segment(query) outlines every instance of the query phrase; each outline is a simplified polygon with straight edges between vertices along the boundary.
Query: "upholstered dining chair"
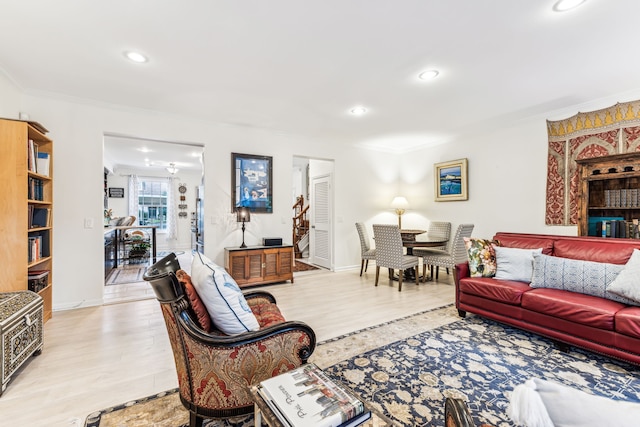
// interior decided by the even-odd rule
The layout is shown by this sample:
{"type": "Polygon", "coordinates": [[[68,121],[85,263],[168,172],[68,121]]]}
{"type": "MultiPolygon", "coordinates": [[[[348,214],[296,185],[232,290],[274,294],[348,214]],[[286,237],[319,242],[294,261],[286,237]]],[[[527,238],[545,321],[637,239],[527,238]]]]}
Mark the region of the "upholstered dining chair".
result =
{"type": "Polygon", "coordinates": [[[261,329],[227,336],[211,323],[208,333],[201,325],[203,312],[202,301],[193,297],[195,291],[187,274],[182,270],[175,254],[171,253],[150,267],[143,276],[144,280],[150,283],[159,302],[168,333],[177,372],[180,400],[190,413],[190,427],[202,427],[204,418],[229,418],[254,412],[254,404],[249,392],[249,387],[273,376],[289,371],[306,363],[314,350],[316,342],[314,331],[305,323],[296,321],[285,321],[280,315],[272,295],[264,291],[244,292],[246,302],[258,321],[261,329]]]}
{"type": "MultiPolygon", "coordinates": [[[[451,233],[451,222],[435,221],[431,221],[428,228],[427,233],[427,237],[432,240],[436,240],[440,239],[449,241],[451,233]]],[[[428,249],[442,250],[446,250],[446,245],[438,247],[431,247],[428,249]]]]}
{"type": "Polygon", "coordinates": [[[412,255],[405,255],[400,230],[397,225],[374,224],[373,227],[376,244],[376,252],[375,256],[376,264],[376,271],[375,286],[378,286],[380,267],[385,267],[391,270],[399,269],[399,291],[401,291],[403,282],[404,270],[411,268],[416,268],[416,285],[419,285],[419,276],[417,271],[419,267],[419,257],[412,255]]]}
{"type": "Polygon", "coordinates": [[[369,260],[375,260],[376,250],[370,247],[370,242],[369,235],[364,224],[359,222],[355,223],[359,235],[361,248],[361,263],[360,276],[362,276],[363,270],[366,272],[368,267],[369,260]]]}
{"type": "Polygon", "coordinates": [[[430,275],[437,280],[439,267],[449,268],[453,270],[456,264],[461,263],[467,260],[467,252],[464,241],[464,237],[470,237],[474,228],[474,224],[460,224],[457,229],[454,238],[450,239],[446,250],[433,250],[430,248],[413,248],[413,254],[423,259],[423,277],[426,277],[426,265],[431,267],[430,275]],[[437,269],[434,277],[434,267],[437,269]]]}
{"type": "MultiPolygon", "coordinates": [[[[449,241],[451,236],[451,223],[442,221],[431,221],[428,228],[427,233],[427,237],[431,240],[438,240],[449,241]]],[[[443,245],[444,246],[431,246],[427,248],[422,248],[429,250],[446,250],[447,246],[443,245]]],[[[446,269],[447,274],[449,274],[449,268],[446,269]]],[[[414,246],[413,250],[414,254],[416,249],[414,246]]],[[[438,270],[436,267],[436,275],[438,274],[438,270]]]]}

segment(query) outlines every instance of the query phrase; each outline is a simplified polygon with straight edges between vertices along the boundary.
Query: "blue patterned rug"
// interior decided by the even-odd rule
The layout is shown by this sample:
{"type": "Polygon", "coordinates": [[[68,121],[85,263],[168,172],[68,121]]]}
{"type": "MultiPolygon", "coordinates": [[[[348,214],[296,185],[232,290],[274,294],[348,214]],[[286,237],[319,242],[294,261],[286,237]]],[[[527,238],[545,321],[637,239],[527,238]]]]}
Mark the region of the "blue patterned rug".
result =
{"type": "MultiPolygon", "coordinates": [[[[512,426],[505,412],[510,394],[514,387],[533,377],[554,381],[585,391],[615,399],[640,402],[640,368],[578,349],[567,352],[557,350],[551,340],[472,315],[458,321],[452,306],[420,314],[321,343],[317,349],[319,365],[328,373],[342,381],[400,426],[444,426],[444,399],[449,396],[460,397],[467,401],[476,424],[487,423],[497,427],[512,426]],[[361,346],[363,342],[375,342],[386,337],[399,337],[398,341],[362,352],[330,366],[326,362],[361,346]],[[422,333],[410,333],[422,324],[422,333]]],[[[158,395],[103,410],[90,415],[85,424],[89,427],[142,426],[173,427],[187,427],[188,414],[181,406],[176,391],[172,390],[158,395]],[[117,415],[121,410],[133,413],[117,415]],[[180,413],[183,421],[175,420],[180,413]]],[[[205,427],[253,426],[253,416],[225,421],[205,420],[205,427]]]]}
{"type": "Polygon", "coordinates": [[[443,404],[445,397],[460,397],[467,401],[476,424],[488,423],[498,427],[513,425],[506,414],[510,393],[514,387],[533,377],[554,381],[585,391],[615,399],[640,402],[640,367],[620,362],[580,350],[560,352],[550,340],[476,316],[470,317],[362,354],[329,367],[324,370],[343,381],[397,422],[405,426],[444,425],[443,404]]]}

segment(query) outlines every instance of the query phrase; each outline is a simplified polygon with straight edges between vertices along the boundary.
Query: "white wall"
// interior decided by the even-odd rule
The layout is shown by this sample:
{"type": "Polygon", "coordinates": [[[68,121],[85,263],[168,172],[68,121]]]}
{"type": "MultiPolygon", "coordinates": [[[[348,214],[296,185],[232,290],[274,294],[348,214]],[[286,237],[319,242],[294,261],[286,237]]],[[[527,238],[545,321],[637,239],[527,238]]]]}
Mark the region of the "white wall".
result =
{"type": "MultiPolygon", "coordinates": [[[[231,152],[273,155],[274,214],[255,214],[247,226],[245,239],[247,244],[258,244],[263,236],[290,236],[292,216],[290,194],[294,153],[299,156],[336,159],[336,180],[343,179],[344,185],[336,185],[335,214],[344,217],[344,223],[335,225],[336,234],[358,242],[353,223],[362,217],[371,218],[376,208],[368,203],[361,209],[355,209],[353,193],[370,186],[377,191],[384,186],[374,174],[374,165],[365,161],[351,161],[369,156],[364,150],[345,146],[343,142],[305,140],[295,136],[271,133],[260,130],[215,124],[152,112],[28,94],[24,96],[23,110],[50,129],[49,136],[55,141],[54,156],[55,179],[54,190],[54,310],[102,304],[103,272],[103,227],[84,228],[84,218],[94,219],[94,224],[102,224],[103,206],[103,136],[106,132],[204,145],[205,201],[205,253],[222,265],[225,246],[238,246],[242,239],[240,227],[231,213],[230,176],[231,152]]],[[[346,249],[336,242],[336,268],[359,264],[359,249],[350,243],[346,249]]]]}
{"type": "MultiPolygon", "coordinates": [[[[147,111],[25,94],[20,97],[9,88],[11,101],[0,97],[0,108],[8,114],[15,109],[26,112],[50,130],[49,136],[54,140],[55,183],[54,188],[54,310],[101,304],[103,281],[103,228],[84,229],[84,218],[93,218],[95,224],[101,224],[103,211],[103,168],[102,137],[105,132],[155,139],[200,144],[204,146],[205,201],[205,253],[222,265],[225,246],[238,246],[242,238],[240,228],[231,212],[230,177],[230,152],[273,156],[274,214],[253,214],[246,233],[246,244],[257,244],[263,236],[291,236],[291,197],[293,156],[334,159],[334,195],[335,239],[334,265],[337,270],[359,266],[359,242],[354,223],[393,222],[398,220],[389,205],[394,195],[403,194],[412,206],[403,218],[403,226],[409,228],[425,228],[430,220],[449,220],[453,223],[472,222],[477,225],[473,235],[490,237],[498,230],[576,234],[576,227],[548,227],[544,225],[546,170],[546,134],[545,119],[558,119],[582,111],[604,107],[618,101],[637,99],[640,94],[603,100],[530,119],[493,132],[482,132],[458,138],[449,144],[401,155],[366,150],[349,141],[321,141],[248,128],[211,123],[147,111]],[[433,203],[433,163],[462,157],[469,158],[469,201],[433,203]],[[19,97],[21,102],[19,107],[14,104],[19,97]]],[[[7,83],[0,80],[0,89],[6,89],[7,83]]]]}
{"type": "Polygon", "coordinates": [[[0,117],[6,118],[17,119],[18,120],[21,102],[21,91],[19,87],[13,83],[9,77],[0,68],[0,117]]]}

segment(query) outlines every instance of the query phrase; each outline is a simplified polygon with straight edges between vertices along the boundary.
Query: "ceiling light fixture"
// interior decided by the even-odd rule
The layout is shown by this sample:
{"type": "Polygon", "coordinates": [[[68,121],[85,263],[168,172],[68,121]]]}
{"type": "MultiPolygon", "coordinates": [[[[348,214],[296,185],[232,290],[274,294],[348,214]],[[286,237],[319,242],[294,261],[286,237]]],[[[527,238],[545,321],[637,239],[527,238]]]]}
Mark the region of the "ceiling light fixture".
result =
{"type": "Polygon", "coordinates": [[[179,170],[180,169],[176,168],[175,163],[169,163],[169,167],[166,168],[166,169],[170,174],[175,175],[179,170]]]}
{"type": "Polygon", "coordinates": [[[426,70],[428,71],[421,72],[418,76],[419,79],[427,81],[434,79],[440,74],[438,70],[426,70]]]}
{"type": "Polygon", "coordinates": [[[562,12],[570,10],[575,8],[583,4],[586,0],[558,0],[553,7],[553,10],[557,12],[562,12]]]}
{"type": "Polygon", "coordinates": [[[148,58],[142,54],[138,52],[132,51],[127,51],[123,53],[125,57],[130,60],[137,63],[144,63],[148,62],[148,58]]]}
{"type": "Polygon", "coordinates": [[[351,114],[356,115],[362,115],[366,113],[367,111],[367,109],[361,106],[359,106],[352,108],[350,111],[351,114]]]}

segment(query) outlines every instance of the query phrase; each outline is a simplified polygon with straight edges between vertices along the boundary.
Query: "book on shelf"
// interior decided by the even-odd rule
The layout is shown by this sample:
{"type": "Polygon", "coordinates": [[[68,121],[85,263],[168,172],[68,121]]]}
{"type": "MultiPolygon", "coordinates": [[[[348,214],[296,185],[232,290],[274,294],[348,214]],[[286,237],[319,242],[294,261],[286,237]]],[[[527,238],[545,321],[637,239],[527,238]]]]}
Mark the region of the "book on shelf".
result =
{"type": "Polygon", "coordinates": [[[28,170],[32,172],[36,172],[37,169],[36,162],[38,151],[38,147],[36,143],[31,139],[29,139],[28,142],[28,148],[27,153],[28,163],[27,161],[28,170]]]}
{"type": "Polygon", "coordinates": [[[43,181],[37,178],[29,177],[28,182],[28,199],[33,200],[44,201],[43,181]]]}
{"type": "Polygon", "coordinates": [[[45,176],[49,176],[50,154],[45,152],[37,152],[36,168],[36,172],[41,175],[45,176]]]}
{"type": "Polygon", "coordinates": [[[331,379],[319,368],[313,364],[307,364],[293,370],[261,382],[258,387],[258,393],[285,426],[294,427],[310,426],[319,427],[339,427],[356,426],[370,418],[371,413],[365,410],[364,403],[352,392],[331,379]]]}
{"type": "MultiPolygon", "coordinates": [[[[640,234],[638,232],[638,220],[636,219],[629,221],[622,219],[605,219],[591,223],[592,218],[590,218],[589,231],[588,235],[610,238],[631,238],[636,239],[640,238],[640,234]],[[593,229],[590,227],[593,223],[593,229]]],[[[594,217],[594,219],[598,219],[598,217],[594,217]]]]}
{"type": "Polygon", "coordinates": [[[29,205],[29,228],[33,228],[50,227],[50,208],[40,208],[29,205]]]}

